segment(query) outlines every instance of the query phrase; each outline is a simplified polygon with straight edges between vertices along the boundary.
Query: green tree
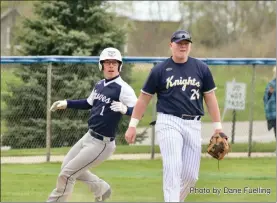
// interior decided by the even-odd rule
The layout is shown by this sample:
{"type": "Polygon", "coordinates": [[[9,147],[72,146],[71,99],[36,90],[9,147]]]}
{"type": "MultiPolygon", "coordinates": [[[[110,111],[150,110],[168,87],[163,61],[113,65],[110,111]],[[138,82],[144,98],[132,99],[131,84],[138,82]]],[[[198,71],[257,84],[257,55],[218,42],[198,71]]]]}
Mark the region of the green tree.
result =
{"type": "MultiPolygon", "coordinates": [[[[80,0],[76,1],[42,1],[34,5],[34,10],[36,18],[24,20],[21,33],[17,38],[22,48],[22,55],[48,55],[87,56],[98,56],[103,49],[110,46],[118,48],[122,53],[125,41],[125,30],[118,24],[114,23],[115,13],[107,12],[109,5],[106,1],[87,1],[80,0]]],[[[3,112],[3,116],[7,123],[8,132],[3,137],[3,144],[12,146],[14,148],[21,148],[46,147],[46,128],[47,68],[50,64],[40,63],[21,66],[17,69],[16,74],[24,83],[18,87],[9,83],[9,91],[13,94],[5,96],[4,100],[7,105],[7,110],[3,112]]],[[[82,99],[88,97],[95,83],[100,80],[103,76],[99,70],[97,64],[83,64],[53,63],[51,96],[52,94],[52,102],[62,99],[82,99]]],[[[64,111],[58,111],[52,114],[52,147],[69,146],[73,145],[87,130],[87,122],[89,111],[68,109],[64,111]]],[[[131,66],[124,64],[121,76],[126,82],[130,82],[130,77],[131,66]]],[[[124,116],[120,124],[118,132],[122,137],[127,126],[126,116],[124,116]]],[[[123,139],[117,139],[117,142],[121,142],[125,143],[123,139]]]]}
{"type": "Polygon", "coordinates": [[[230,43],[231,44],[245,36],[247,37],[251,36],[257,40],[261,40],[265,34],[272,32],[276,26],[276,9],[276,2],[274,1],[212,1],[208,2],[194,1],[180,1],[179,6],[181,14],[180,28],[187,29],[191,32],[195,41],[209,48],[216,48],[230,43]]]}

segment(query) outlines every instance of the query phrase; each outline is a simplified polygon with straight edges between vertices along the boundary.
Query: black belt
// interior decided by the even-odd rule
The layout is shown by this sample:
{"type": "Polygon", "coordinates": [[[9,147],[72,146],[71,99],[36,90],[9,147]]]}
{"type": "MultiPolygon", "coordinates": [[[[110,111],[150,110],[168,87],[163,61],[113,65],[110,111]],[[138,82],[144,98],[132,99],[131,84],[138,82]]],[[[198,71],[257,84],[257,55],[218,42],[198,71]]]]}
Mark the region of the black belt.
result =
{"type": "Polygon", "coordinates": [[[90,129],[89,128],[89,132],[91,136],[102,141],[107,141],[111,142],[115,140],[115,138],[113,137],[106,137],[90,129]]]}
{"type": "Polygon", "coordinates": [[[196,116],[181,114],[177,114],[179,115],[174,114],[174,116],[176,116],[182,119],[187,120],[200,120],[201,118],[201,116],[196,116]]]}

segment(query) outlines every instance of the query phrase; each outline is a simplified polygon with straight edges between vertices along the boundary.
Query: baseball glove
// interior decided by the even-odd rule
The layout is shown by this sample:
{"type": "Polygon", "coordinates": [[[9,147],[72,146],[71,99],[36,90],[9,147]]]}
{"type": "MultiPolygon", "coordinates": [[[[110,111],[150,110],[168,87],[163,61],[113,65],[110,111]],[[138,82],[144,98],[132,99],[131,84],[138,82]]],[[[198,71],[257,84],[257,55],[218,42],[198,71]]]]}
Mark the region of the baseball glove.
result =
{"type": "Polygon", "coordinates": [[[230,145],[228,142],[228,138],[225,134],[221,132],[222,133],[216,133],[211,137],[210,142],[207,149],[208,154],[209,154],[214,158],[218,160],[222,160],[227,153],[228,153],[230,149],[230,145]]]}

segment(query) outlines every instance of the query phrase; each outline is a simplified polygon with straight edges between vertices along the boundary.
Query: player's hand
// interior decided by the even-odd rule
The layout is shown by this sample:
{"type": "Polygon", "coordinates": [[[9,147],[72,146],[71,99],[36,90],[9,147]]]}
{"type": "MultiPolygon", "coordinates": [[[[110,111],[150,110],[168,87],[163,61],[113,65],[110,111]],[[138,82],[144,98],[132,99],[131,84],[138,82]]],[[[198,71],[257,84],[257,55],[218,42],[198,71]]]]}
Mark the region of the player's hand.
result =
{"type": "Polygon", "coordinates": [[[215,129],[215,133],[214,131],[215,134],[223,132],[223,130],[221,129],[215,129]]]}
{"type": "MultiPolygon", "coordinates": [[[[214,134],[223,133],[224,134],[223,130],[221,129],[215,129],[214,134]]],[[[225,140],[228,140],[228,137],[227,136],[223,138],[227,139],[225,140]]]]}
{"type": "Polygon", "coordinates": [[[136,128],[134,127],[129,127],[126,132],[125,135],[125,140],[130,144],[134,143],[135,142],[136,134],[136,128]]]}
{"type": "Polygon", "coordinates": [[[112,110],[116,112],[120,112],[122,114],[126,114],[127,110],[127,105],[126,107],[123,103],[114,101],[111,103],[111,108],[110,106],[111,110],[112,110]]]}
{"type": "Polygon", "coordinates": [[[58,109],[66,109],[67,107],[67,101],[65,100],[61,100],[54,102],[51,107],[50,110],[51,111],[53,112],[57,110],[58,109]]]}

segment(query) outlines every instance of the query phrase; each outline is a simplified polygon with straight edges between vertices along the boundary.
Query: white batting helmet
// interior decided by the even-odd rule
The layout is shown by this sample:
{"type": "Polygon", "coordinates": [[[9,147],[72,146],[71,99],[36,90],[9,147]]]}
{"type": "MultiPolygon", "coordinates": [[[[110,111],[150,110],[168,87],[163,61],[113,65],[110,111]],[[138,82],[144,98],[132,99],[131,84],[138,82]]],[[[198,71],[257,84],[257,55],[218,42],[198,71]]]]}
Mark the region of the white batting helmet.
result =
{"type": "Polygon", "coordinates": [[[122,59],[122,58],[121,54],[119,50],[115,48],[109,47],[110,48],[105,48],[101,53],[99,59],[99,68],[101,72],[103,68],[102,63],[102,61],[110,59],[114,59],[118,61],[119,61],[119,70],[120,72],[123,64],[122,59]]]}

